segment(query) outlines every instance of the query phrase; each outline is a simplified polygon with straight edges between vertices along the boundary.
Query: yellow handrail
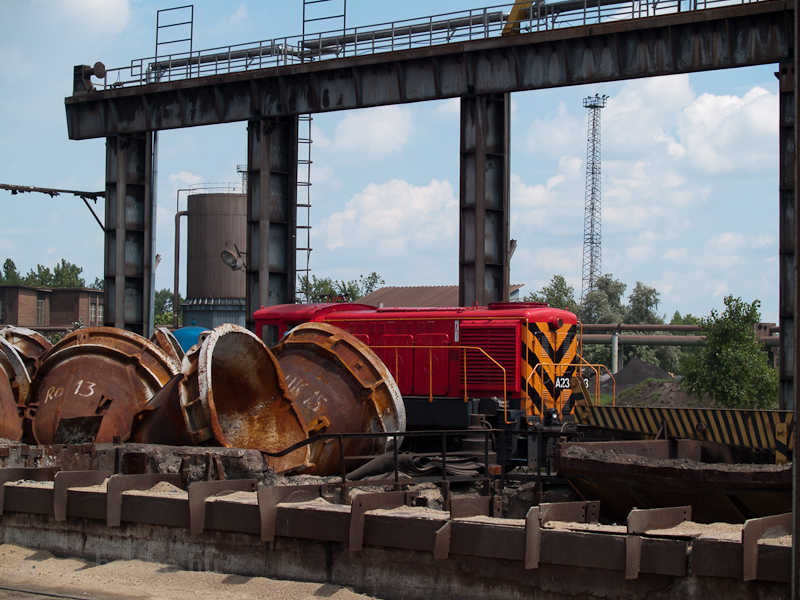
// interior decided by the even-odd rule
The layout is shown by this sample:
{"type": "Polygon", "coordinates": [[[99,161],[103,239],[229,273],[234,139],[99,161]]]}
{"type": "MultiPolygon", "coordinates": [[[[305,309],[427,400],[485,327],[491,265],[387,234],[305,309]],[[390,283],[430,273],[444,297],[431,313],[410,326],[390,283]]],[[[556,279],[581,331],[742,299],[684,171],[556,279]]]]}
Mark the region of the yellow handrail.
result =
{"type": "MultiPolygon", "coordinates": [[[[580,377],[580,369],[584,367],[591,368],[595,374],[595,391],[593,404],[597,405],[600,387],[597,367],[601,367],[608,373],[613,382],[612,405],[615,405],[615,380],[605,364],[589,364],[581,355],[576,356],[581,362],[577,364],[573,363],[566,364],[554,363],[537,363],[526,381],[526,387],[529,387],[531,378],[535,375],[541,366],[542,376],[539,381],[539,387],[537,391],[544,402],[543,394],[544,392],[544,381],[543,377],[545,367],[553,367],[552,377],[558,377],[555,371],[555,367],[561,367],[566,371],[571,366],[577,367],[580,377]]],[[[564,403],[562,399],[559,409],[559,414],[563,409],[564,403]]]]}
{"type": "MultiPolygon", "coordinates": [[[[423,349],[431,350],[435,349],[446,350],[452,350],[456,348],[460,350],[472,350],[479,351],[502,371],[503,381],[503,390],[504,420],[506,424],[510,424],[507,414],[508,401],[507,394],[507,372],[505,368],[482,348],[470,346],[454,346],[388,345],[370,345],[371,349],[395,349],[395,374],[399,374],[399,349],[406,349],[410,350],[423,349]]],[[[466,361],[466,352],[462,352],[464,371],[464,401],[468,402],[468,387],[466,361]]],[[[432,386],[432,352],[429,352],[429,402],[433,402],[432,386]]]]}

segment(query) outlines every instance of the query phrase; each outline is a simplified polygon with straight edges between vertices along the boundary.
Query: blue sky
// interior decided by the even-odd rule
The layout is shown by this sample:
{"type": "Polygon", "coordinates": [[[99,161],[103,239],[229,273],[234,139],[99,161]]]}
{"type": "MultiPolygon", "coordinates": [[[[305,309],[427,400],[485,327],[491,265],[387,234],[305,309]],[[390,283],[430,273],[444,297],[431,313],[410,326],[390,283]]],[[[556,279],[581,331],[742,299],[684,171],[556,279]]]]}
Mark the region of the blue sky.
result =
{"type": "MultiPolygon", "coordinates": [[[[511,266],[511,282],[524,284],[523,294],[538,290],[555,274],[563,274],[580,294],[587,122],[581,98],[598,93],[610,96],[602,115],[603,269],[633,288],[638,280],[661,292],[659,312],[707,315],[727,294],[761,300],[763,321],[778,321],[778,99],[777,64],[761,67],[512,94],[512,181],[511,236],[519,242],[511,266]]],[[[458,283],[459,101],[452,100],[319,115],[313,120],[312,215],[312,272],[318,276],[349,280],[376,270],[389,285],[434,285],[458,283]]],[[[144,0],[0,0],[0,133],[0,183],[96,191],[104,187],[104,140],[68,140],[63,99],[71,94],[73,65],[102,61],[110,69],[154,54],[156,11],[172,5],[144,0]]],[[[52,267],[61,257],[82,267],[87,283],[102,275],[102,232],[81,200],[71,196],[15,195],[0,190],[0,262],[10,256],[23,274],[38,264],[52,267]]],[[[156,277],[156,289],[172,286],[176,191],[195,183],[237,182],[236,165],[246,162],[245,123],[161,132],[159,140],[157,252],[163,257],[156,277]]],[[[205,0],[194,3],[194,50],[295,35],[302,31],[302,2],[205,0]]],[[[437,2],[348,0],[348,26],[359,26],[483,6],[447,0],[437,2]]]]}

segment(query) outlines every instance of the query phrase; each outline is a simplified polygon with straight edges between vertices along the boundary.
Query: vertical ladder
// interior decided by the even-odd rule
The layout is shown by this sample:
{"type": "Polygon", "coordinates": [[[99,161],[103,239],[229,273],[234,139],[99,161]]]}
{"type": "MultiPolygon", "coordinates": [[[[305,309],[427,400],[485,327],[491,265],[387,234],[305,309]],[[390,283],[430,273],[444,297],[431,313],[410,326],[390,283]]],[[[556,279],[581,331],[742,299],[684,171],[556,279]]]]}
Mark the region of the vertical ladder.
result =
{"type": "MultiPolygon", "coordinates": [[[[311,166],[313,162],[311,157],[312,139],[311,130],[313,118],[310,114],[298,116],[297,204],[297,247],[296,273],[304,277],[305,285],[301,287],[301,281],[298,277],[296,300],[309,302],[311,270],[310,266],[311,244],[311,166]]],[[[322,33],[340,25],[344,34],[346,19],[346,0],[303,0],[303,37],[322,33]]],[[[302,56],[301,61],[312,60],[312,57],[302,56]]]]}
{"type": "MultiPolygon", "coordinates": [[[[346,0],[303,0],[303,41],[308,36],[317,36],[324,33],[327,38],[333,33],[338,34],[340,30],[343,37],[346,31],[346,0]]],[[[313,57],[308,57],[308,60],[313,60],[313,57]]]]}
{"type": "MultiPolygon", "coordinates": [[[[173,54],[187,52],[186,48],[188,43],[188,57],[191,59],[193,48],[192,42],[193,38],[193,4],[179,7],[158,10],[157,15],[155,53],[155,60],[157,64],[161,56],[167,57],[173,54]],[[169,52],[164,48],[175,44],[183,44],[183,49],[174,50],[172,47],[169,52]]],[[[186,67],[186,77],[191,77],[191,60],[189,60],[186,67]]],[[[156,80],[160,79],[159,74],[156,74],[156,80]]]]}
{"type": "Polygon", "coordinates": [[[309,302],[310,283],[311,225],[310,215],[311,207],[311,147],[312,143],[311,134],[311,127],[313,119],[310,114],[298,116],[298,149],[297,172],[297,246],[296,271],[298,275],[296,301],[309,302]],[[305,283],[301,290],[301,273],[304,277],[305,283]]]}

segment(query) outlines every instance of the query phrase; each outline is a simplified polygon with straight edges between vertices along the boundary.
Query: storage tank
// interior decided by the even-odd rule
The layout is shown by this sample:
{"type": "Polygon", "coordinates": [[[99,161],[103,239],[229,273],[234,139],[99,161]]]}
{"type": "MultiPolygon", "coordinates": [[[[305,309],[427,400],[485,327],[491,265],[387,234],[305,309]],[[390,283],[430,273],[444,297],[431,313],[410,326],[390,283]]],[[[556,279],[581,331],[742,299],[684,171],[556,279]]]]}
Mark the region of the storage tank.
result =
{"type": "Polygon", "coordinates": [[[183,305],[183,324],[200,326],[211,329],[226,322],[245,326],[246,317],[245,310],[246,275],[244,268],[235,272],[222,261],[221,253],[226,250],[236,255],[238,251],[244,253],[246,246],[246,195],[241,193],[195,193],[187,197],[188,222],[187,233],[188,242],[187,255],[187,298],[183,305]]]}

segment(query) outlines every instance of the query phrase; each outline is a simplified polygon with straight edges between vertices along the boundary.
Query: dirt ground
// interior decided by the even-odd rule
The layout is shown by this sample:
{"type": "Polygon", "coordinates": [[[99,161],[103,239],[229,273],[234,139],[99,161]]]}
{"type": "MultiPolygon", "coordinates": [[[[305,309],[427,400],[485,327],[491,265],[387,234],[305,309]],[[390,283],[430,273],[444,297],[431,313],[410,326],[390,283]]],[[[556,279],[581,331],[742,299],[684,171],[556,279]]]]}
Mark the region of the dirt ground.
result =
{"type": "Polygon", "coordinates": [[[619,406],[636,406],[660,408],[665,407],[690,408],[712,408],[716,406],[712,400],[697,398],[688,394],[680,389],[680,381],[674,379],[662,380],[648,379],[617,394],[615,403],[619,406]]]}
{"type": "Polygon", "coordinates": [[[351,589],[328,584],[292,582],[258,577],[247,577],[209,572],[189,572],[170,565],[136,560],[128,561],[115,561],[103,564],[72,558],[58,558],[46,551],[35,550],[12,544],[1,544],[0,549],[0,600],[24,599],[40,597],[16,591],[27,590],[49,594],[56,597],[104,600],[154,599],[163,600],[217,600],[221,598],[236,600],[314,600],[321,598],[336,600],[369,600],[373,597],[355,593],[351,589]]]}
{"type": "Polygon", "coordinates": [[[680,379],[674,378],[671,374],[657,366],[643,361],[637,358],[633,358],[626,363],[623,369],[614,375],[614,384],[607,378],[601,382],[601,393],[609,395],[616,391],[616,405],[623,406],[661,407],[669,407],[711,408],[716,406],[712,400],[690,396],[680,388],[680,379]]]}

